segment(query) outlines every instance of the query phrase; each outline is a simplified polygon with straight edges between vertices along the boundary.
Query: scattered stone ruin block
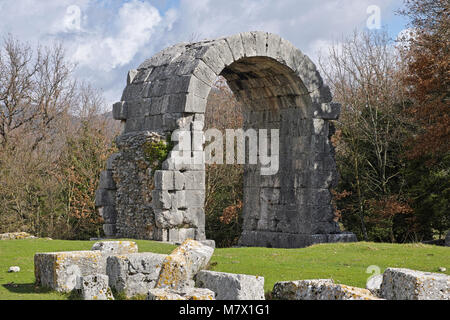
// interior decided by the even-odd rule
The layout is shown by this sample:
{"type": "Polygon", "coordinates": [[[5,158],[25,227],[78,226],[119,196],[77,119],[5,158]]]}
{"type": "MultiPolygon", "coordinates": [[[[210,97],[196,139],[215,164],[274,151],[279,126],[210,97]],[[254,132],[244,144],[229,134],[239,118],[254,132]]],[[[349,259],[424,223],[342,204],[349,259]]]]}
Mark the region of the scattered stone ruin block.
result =
{"type": "Polygon", "coordinates": [[[11,266],[10,268],[9,266],[8,272],[11,273],[16,273],[21,271],[19,270],[21,270],[19,266],[11,266]]]}
{"type": "Polygon", "coordinates": [[[170,254],[165,258],[159,278],[156,287],[159,288],[166,288],[179,289],[188,286],[193,286],[193,278],[198,272],[206,267],[215,250],[211,247],[194,240],[189,239],[185,241],[170,254]]]}
{"type": "Polygon", "coordinates": [[[26,232],[14,232],[10,233],[6,233],[0,234],[0,240],[8,240],[25,239],[36,239],[37,237],[30,234],[26,232]]]}
{"type": "Polygon", "coordinates": [[[91,250],[96,251],[100,251],[104,254],[110,255],[117,254],[124,254],[137,253],[138,251],[138,247],[136,243],[132,241],[99,241],[101,242],[97,242],[93,245],[91,250]]]}
{"type": "Polygon", "coordinates": [[[196,275],[196,287],[211,289],[216,295],[216,300],[265,300],[264,291],[264,277],[260,277],[251,275],[236,274],[203,270],[196,275]]]}
{"type": "Polygon", "coordinates": [[[42,253],[35,253],[34,260],[35,276],[37,285],[50,288],[60,292],[69,292],[77,287],[77,277],[99,274],[106,274],[106,261],[108,256],[118,254],[126,254],[138,252],[138,248],[135,242],[129,241],[101,241],[94,244],[91,251],[76,251],[64,252],[42,253]]]}
{"type": "Polygon", "coordinates": [[[77,285],[77,278],[81,276],[86,276],[94,274],[105,274],[106,264],[106,258],[101,251],[74,251],[70,252],[36,253],[34,257],[34,264],[36,284],[40,286],[50,288],[59,292],[71,292],[77,285]]]}
{"type": "Polygon", "coordinates": [[[206,240],[200,240],[199,242],[205,245],[212,247],[214,250],[216,246],[215,245],[215,241],[213,240],[208,239],[206,240]]]}
{"type": "Polygon", "coordinates": [[[83,276],[79,278],[79,285],[81,293],[83,300],[114,300],[111,290],[108,285],[108,276],[101,274],[95,274],[93,275],[83,276]]]}
{"type": "Polygon", "coordinates": [[[183,290],[163,289],[159,288],[156,288],[149,290],[147,300],[215,300],[215,296],[214,292],[208,289],[200,288],[184,288],[183,290]]]}
{"type": "Polygon", "coordinates": [[[443,274],[418,271],[400,268],[387,268],[383,275],[383,281],[381,287],[381,296],[386,299],[391,300],[450,300],[450,276],[443,274]]]}
{"type": "Polygon", "coordinates": [[[380,298],[373,296],[369,290],[360,288],[337,284],[336,284],[330,279],[316,279],[312,280],[308,280],[288,281],[278,282],[275,284],[272,292],[275,299],[286,300],[377,300],[380,298]]]}
{"type": "Polygon", "coordinates": [[[154,288],[158,279],[162,265],[167,255],[152,253],[134,253],[130,254],[114,256],[109,256],[107,260],[106,272],[109,277],[109,286],[118,292],[123,293],[129,298],[138,295],[147,294],[150,289],[154,288]]]}

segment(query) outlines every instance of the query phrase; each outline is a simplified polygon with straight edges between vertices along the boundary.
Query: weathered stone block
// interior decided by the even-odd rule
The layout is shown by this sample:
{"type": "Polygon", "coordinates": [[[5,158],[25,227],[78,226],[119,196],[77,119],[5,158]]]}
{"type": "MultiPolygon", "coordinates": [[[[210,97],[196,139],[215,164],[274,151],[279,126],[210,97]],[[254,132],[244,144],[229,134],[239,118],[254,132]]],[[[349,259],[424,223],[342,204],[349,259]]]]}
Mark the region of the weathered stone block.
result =
{"type": "Polygon", "coordinates": [[[109,170],[113,170],[114,168],[114,164],[117,159],[120,158],[121,154],[122,153],[113,153],[107,160],[106,165],[106,169],[109,170]]]}
{"type": "Polygon", "coordinates": [[[215,249],[216,245],[215,246],[215,241],[210,239],[207,239],[203,240],[199,240],[197,241],[204,245],[210,246],[211,248],[215,249]]]}
{"type": "Polygon", "coordinates": [[[157,170],[154,175],[155,189],[158,190],[173,190],[174,188],[174,173],[173,171],[161,170],[157,170]]]}
{"type": "Polygon", "coordinates": [[[381,296],[386,299],[391,300],[450,300],[450,276],[443,274],[418,271],[400,268],[387,268],[383,274],[383,281],[381,285],[381,296]]]}
{"type": "Polygon", "coordinates": [[[126,120],[127,118],[127,105],[123,102],[125,101],[120,101],[122,102],[118,102],[113,105],[113,118],[116,120],[126,120]]]}
{"type": "Polygon", "coordinates": [[[196,276],[196,287],[211,289],[216,295],[216,300],[265,300],[264,291],[264,278],[250,275],[236,274],[203,270],[201,270],[196,276]]]}
{"type": "Polygon", "coordinates": [[[214,294],[211,290],[198,288],[185,288],[182,290],[164,289],[158,288],[152,289],[148,292],[147,300],[215,300],[214,294]]]}
{"type": "Polygon", "coordinates": [[[337,284],[334,284],[333,280],[329,279],[316,279],[312,280],[307,280],[289,281],[277,282],[274,286],[272,294],[273,294],[274,298],[284,300],[377,300],[380,298],[373,296],[369,290],[360,288],[337,284]]]}
{"type": "Polygon", "coordinates": [[[182,174],[184,175],[185,183],[185,189],[188,190],[204,190],[205,188],[205,172],[203,171],[186,171],[182,174]]]}
{"type": "Polygon", "coordinates": [[[103,218],[105,223],[108,224],[115,224],[117,220],[117,214],[116,210],[114,206],[103,206],[105,207],[100,207],[98,208],[99,212],[99,215],[103,218]]]}
{"type": "Polygon", "coordinates": [[[130,85],[133,81],[136,76],[137,76],[138,72],[138,70],[133,69],[129,71],[127,75],[127,85],[130,85]]]}
{"type": "Polygon", "coordinates": [[[205,225],[205,216],[204,209],[202,208],[187,208],[184,212],[184,216],[183,223],[190,226],[197,227],[204,227],[205,225]]]}
{"type": "Polygon", "coordinates": [[[182,228],[176,227],[178,228],[169,229],[168,232],[168,241],[179,243],[183,242],[187,239],[192,239],[196,238],[196,229],[194,228],[182,228]]]}
{"type": "Polygon", "coordinates": [[[183,212],[179,210],[175,209],[167,210],[160,209],[156,209],[155,212],[155,222],[157,227],[163,229],[168,229],[176,227],[178,227],[182,224],[183,220],[183,212]]]}
{"type": "Polygon", "coordinates": [[[185,179],[184,174],[178,171],[173,171],[174,179],[174,189],[177,190],[183,190],[185,186],[185,179]]]}
{"type": "Polygon", "coordinates": [[[34,257],[34,264],[36,285],[49,288],[61,292],[69,292],[77,287],[77,279],[81,276],[86,276],[94,274],[105,274],[106,268],[106,256],[100,251],[73,251],[70,252],[36,253],[34,257]]]}
{"type": "Polygon", "coordinates": [[[159,288],[168,288],[179,289],[188,286],[192,286],[193,278],[197,273],[197,272],[206,267],[214,251],[214,249],[208,246],[202,244],[194,240],[185,240],[182,245],[177,248],[165,259],[156,287],[159,288]]]}
{"type": "Polygon", "coordinates": [[[257,55],[257,42],[254,33],[248,32],[242,32],[241,35],[244,51],[244,55],[247,57],[253,57],[257,55]]]}
{"type": "Polygon", "coordinates": [[[235,62],[243,57],[244,57],[244,49],[241,37],[238,33],[237,35],[230,36],[225,39],[227,43],[228,43],[232,53],[234,60],[235,62]]]}
{"type": "Polygon", "coordinates": [[[154,288],[160,272],[162,264],[167,256],[167,255],[151,253],[134,253],[122,255],[110,256],[107,258],[106,273],[109,277],[109,286],[119,292],[123,292],[129,298],[137,295],[146,294],[150,288],[154,288]]]}
{"type": "Polygon", "coordinates": [[[213,83],[215,80],[217,76],[212,69],[208,66],[206,64],[203,60],[199,59],[195,59],[197,60],[192,61],[193,73],[193,75],[197,77],[199,79],[207,83],[213,83]]]}
{"type": "Polygon", "coordinates": [[[152,193],[152,205],[154,209],[171,209],[172,205],[172,198],[171,194],[167,191],[161,190],[153,190],[152,193]]]}
{"type": "Polygon", "coordinates": [[[100,174],[99,188],[101,189],[114,190],[116,189],[116,185],[113,179],[112,172],[111,170],[105,170],[107,171],[102,171],[100,174]]]}
{"type": "Polygon", "coordinates": [[[172,194],[172,209],[175,209],[186,208],[186,200],[185,191],[183,190],[181,191],[176,191],[176,192],[172,194]]]}
{"type": "Polygon", "coordinates": [[[91,275],[83,276],[79,278],[80,286],[81,293],[83,300],[114,300],[111,290],[108,285],[108,276],[103,274],[95,274],[91,275]]]}
{"type": "Polygon", "coordinates": [[[205,113],[206,109],[207,100],[197,96],[191,93],[188,93],[186,97],[186,101],[185,112],[196,113],[205,113]]]}
{"type": "Polygon", "coordinates": [[[194,93],[195,95],[204,99],[207,99],[210,91],[211,90],[211,86],[207,84],[203,81],[194,76],[191,76],[188,91],[194,93]]]}
{"type": "Polygon", "coordinates": [[[186,207],[191,208],[202,208],[204,205],[205,198],[205,194],[204,190],[187,190],[186,189],[185,194],[186,207]]]}
{"type": "Polygon", "coordinates": [[[112,237],[116,235],[117,229],[116,224],[109,223],[105,223],[103,226],[103,230],[105,234],[106,237],[112,237]]]}
{"type": "Polygon", "coordinates": [[[137,253],[138,251],[138,247],[136,243],[131,241],[99,241],[101,242],[97,242],[92,246],[91,250],[95,251],[99,251],[106,255],[126,254],[133,253],[137,253]]]}
{"type": "Polygon", "coordinates": [[[95,200],[95,204],[97,207],[110,206],[114,206],[115,204],[116,194],[116,190],[98,189],[96,192],[95,200]]]}

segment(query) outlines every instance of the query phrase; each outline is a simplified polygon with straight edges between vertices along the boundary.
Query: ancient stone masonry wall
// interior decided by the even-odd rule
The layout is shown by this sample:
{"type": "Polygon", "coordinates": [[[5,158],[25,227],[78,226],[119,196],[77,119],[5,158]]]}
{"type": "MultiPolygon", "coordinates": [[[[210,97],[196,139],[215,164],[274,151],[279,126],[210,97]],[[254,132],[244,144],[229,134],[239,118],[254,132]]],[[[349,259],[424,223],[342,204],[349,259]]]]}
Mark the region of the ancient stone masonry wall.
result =
{"type": "MultiPolygon", "coordinates": [[[[279,156],[280,165],[277,174],[264,175],[260,164],[245,165],[244,182],[244,225],[240,244],[254,246],[300,247],[319,242],[356,240],[353,235],[340,235],[339,226],[333,221],[334,213],[331,203],[330,188],[336,185],[337,175],[333,148],[330,141],[332,131],[329,121],[338,118],[340,106],[333,102],[329,89],[323,82],[314,64],[289,42],[276,35],[264,32],[246,32],[228,37],[195,43],[183,43],[167,48],[141,64],[137,69],[129,72],[126,86],[120,102],[113,105],[114,118],[123,122],[123,134],[116,139],[120,152],[109,159],[107,169],[102,175],[96,203],[105,219],[105,233],[109,236],[131,237],[169,241],[182,241],[188,238],[205,239],[204,201],[205,197],[205,166],[197,161],[190,164],[175,162],[179,147],[176,143],[179,130],[189,131],[192,137],[203,134],[205,107],[210,90],[219,75],[225,77],[231,89],[244,108],[244,129],[279,129],[279,147],[268,152],[279,156]],[[162,157],[159,141],[166,141],[167,153],[162,157]]],[[[204,158],[203,145],[193,144],[190,155],[195,160],[204,158]]]]}

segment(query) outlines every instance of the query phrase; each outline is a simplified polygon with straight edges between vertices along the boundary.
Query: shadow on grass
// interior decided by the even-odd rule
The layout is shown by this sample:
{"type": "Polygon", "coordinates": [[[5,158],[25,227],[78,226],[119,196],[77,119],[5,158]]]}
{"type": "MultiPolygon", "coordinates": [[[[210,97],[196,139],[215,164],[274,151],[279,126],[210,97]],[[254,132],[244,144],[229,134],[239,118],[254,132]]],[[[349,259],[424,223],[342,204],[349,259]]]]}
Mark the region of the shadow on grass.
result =
{"type": "Polygon", "coordinates": [[[52,292],[52,290],[48,288],[37,287],[34,283],[18,284],[13,282],[5,284],[2,284],[3,287],[12,293],[23,294],[33,294],[48,293],[52,292]]]}

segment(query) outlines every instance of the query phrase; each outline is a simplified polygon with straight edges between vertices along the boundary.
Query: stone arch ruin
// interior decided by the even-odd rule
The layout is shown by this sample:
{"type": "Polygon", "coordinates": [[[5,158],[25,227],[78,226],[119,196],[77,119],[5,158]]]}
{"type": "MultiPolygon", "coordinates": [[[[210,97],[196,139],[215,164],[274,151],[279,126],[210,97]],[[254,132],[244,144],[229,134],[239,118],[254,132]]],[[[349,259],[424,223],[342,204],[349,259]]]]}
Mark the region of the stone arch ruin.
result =
{"type": "MultiPolygon", "coordinates": [[[[334,133],[330,120],[338,119],[340,104],[333,103],[329,88],[323,82],[313,62],[289,42],[276,35],[264,32],[245,32],[239,34],[210,41],[177,44],[164,50],[142,63],[137,69],[129,72],[126,86],[120,102],[113,105],[113,117],[123,122],[123,132],[116,140],[119,151],[108,159],[106,171],[102,172],[96,198],[96,205],[105,221],[104,230],[108,237],[123,237],[177,242],[190,238],[198,240],[205,240],[205,218],[204,209],[205,187],[205,165],[176,164],[172,152],[158,164],[159,149],[169,145],[172,133],[178,129],[201,132],[208,95],[217,77],[223,76],[236,97],[244,106],[244,128],[279,129],[279,170],[277,174],[264,176],[258,171],[259,165],[244,165],[244,223],[240,244],[245,246],[302,247],[321,242],[356,241],[355,235],[341,232],[335,218],[330,189],[335,186],[338,178],[330,136],[334,133]]],[[[203,153],[202,148],[191,152],[203,153]]]]}

